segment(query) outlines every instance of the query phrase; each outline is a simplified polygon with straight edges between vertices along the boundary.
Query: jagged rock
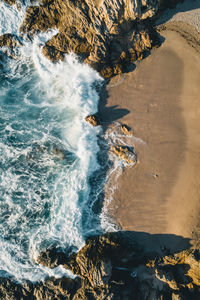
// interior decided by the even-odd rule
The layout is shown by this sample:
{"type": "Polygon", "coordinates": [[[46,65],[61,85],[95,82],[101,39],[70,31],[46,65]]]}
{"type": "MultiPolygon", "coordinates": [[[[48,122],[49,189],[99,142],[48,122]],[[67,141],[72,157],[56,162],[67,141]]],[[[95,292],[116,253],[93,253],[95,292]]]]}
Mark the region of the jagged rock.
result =
{"type": "Polygon", "coordinates": [[[21,32],[32,33],[39,31],[45,31],[51,28],[58,28],[58,33],[47,42],[43,49],[43,54],[53,61],[64,59],[64,54],[72,51],[80,56],[84,62],[89,64],[98,71],[104,78],[108,78],[114,75],[122,73],[125,69],[127,63],[132,62],[143,57],[143,54],[155,45],[159,43],[157,36],[151,26],[146,26],[144,20],[152,17],[158,11],[159,5],[158,1],[146,0],[141,1],[137,0],[115,1],[106,0],[102,1],[88,0],[80,1],[64,0],[66,1],[56,0],[51,1],[43,0],[41,5],[28,7],[25,18],[21,27],[21,32]]]}
{"type": "MultiPolygon", "coordinates": [[[[171,267],[174,272],[178,266],[184,268],[183,274],[182,277],[182,281],[186,280],[185,284],[191,282],[196,285],[200,287],[200,258],[199,260],[200,255],[200,251],[196,249],[195,251],[193,250],[186,250],[179,253],[175,254],[172,256],[167,256],[163,258],[163,263],[160,265],[164,267],[168,266],[172,266],[171,267]],[[189,279],[187,281],[186,277],[187,278],[189,279]]],[[[173,273],[173,278],[177,281],[175,277],[174,278],[175,275],[173,273]]]]}
{"type": "Polygon", "coordinates": [[[32,298],[38,300],[45,299],[72,299],[73,296],[79,288],[80,286],[80,280],[78,279],[62,278],[60,279],[50,278],[43,283],[41,282],[34,285],[33,289],[32,294],[34,298],[32,298]]]}
{"type": "Polygon", "coordinates": [[[6,46],[7,47],[12,48],[17,46],[17,47],[21,46],[21,44],[17,36],[8,33],[8,34],[1,35],[0,38],[0,47],[6,46]]]}
{"type": "Polygon", "coordinates": [[[4,2],[8,3],[10,5],[14,5],[16,2],[16,0],[4,0],[4,2]]]}
{"type": "Polygon", "coordinates": [[[76,292],[76,293],[73,298],[73,300],[87,299],[96,300],[105,300],[103,299],[112,300],[120,300],[119,295],[118,297],[117,293],[115,294],[107,288],[106,287],[102,288],[103,287],[98,288],[82,287],[76,292]]]}
{"type": "Polygon", "coordinates": [[[131,241],[131,245],[122,233],[115,233],[90,238],[86,241],[86,245],[76,254],[75,253],[64,262],[63,267],[71,270],[82,279],[79,287],[74,294],[74,300],[79,299],[141,299],[145,300],[154,299],[196,299],[200,296],[199,271],[199,252],[196,250],[183,251],[176,254],[158,259],[157,254],[148,253],[135,241],[131,241]],[[135,277],[131,277],[132,271],[137,269],[138,268],[140,275],[135,277]],[[150,257],[149,264],[147,262],[150,257]]]}
{"type": "Polygon", "coordinates": [[[200,259],[200,253],[198,249],[185,250],[170,256],[159,257],[157,253],[150,253],[134,239],[130,239],[130,235],[123,232],[117,232],[89,238],[88,238],[85,245],[78,253],[74,253],[69,257],[63,257],[60,260],[60,253],[54,249],[54,250],[43,252],[38,260],[45,266],[54,267],[61,263],[66,268],[71,270],[78,276],[74,279],[66,278],[57,279],[53,278],[49,278],[43,282],[35,283],[25,282],[21,284],[17,284],[10,279],[0,278],[0,299],[12,300],[19,299],[71,299],[75,300],[82,299],[92,299],[97,300],[110,299],[119,300],[123,299],[142,300],[180,299],[182,300],[195,299],[200,299],[199,265],[200,259]],[[131,274],[137,270],[138,274],[132,278],[131,274]]]}
{"type": "Polygon", "coordinates": [[[159,280],[165,284],[165,290],[169,292],[169,290],[173,291],[171,299],[196,299],[200,298],[200,262],[198,257],[200,253],[198,249],[191,249],[189,250],[184,250],[178,253],[169,256],[165,256],[159,260],[150,263],[152,269],[154,269],[155,275],[159,280]]]}
{"type": "Polygon", "coordinates": [[[49,268],[54,268],[60,265],[65,263],[66,262],[68,257],[67,256],[65,253],[61,252],[60,252],[55,248],[51,248],[53,249],[48,249],[45,251],[41,252],[37,259],[37,262],[42,265],[49,268]]]}
{"type": "Polygon", "coordinates": [[[86,244],[77,254],[72,256],[64,266],[66,268],[71,270],[75,274],[80,276],[90,283],[90,285],[95,287],[104,286],[108,283],[111,278],[112,274],[113,267],[119,264],[123,264],[123,258],[130,259],[130,254],[133,263],[133,257],[140,252],[141,248],[135,243],[132,249],[131,254],[128,244],[125,249],[123,242],[120,243],[119,239],[110,234],[107,234],[102,236],[98,237],[89,238],[86,242],[86,244]]]}
{"type": "Polygon", "coordinates": [[[85,120],[93,126],[97,126],[101,124],[100,123],[99,119],[95,113],[94,115],[90,115],[85,118],[85,120]]]}
{"type": "Polygon", "coordinates": [[[29,286],[27,283],[25,287],[22,285],[16,283],[10,279],[4,278],[0,278],[0,299],[7,300],[26,299],[28,299],[28,295],[30,295],[31,287],[31,283],[29,286]]]}
{"type": "Polygon", "coordinates": [[[130,129],[127,125],[123,124],[121,126],[121,130],[123,134],[128,135],[132,134],[131,133],[130,129]]]}
{"type": "Polygon", "coordinates": [[[137,162],[137,158],[135,152],[133,152],[133,150],[129,147],[128,146],[116,145],[117,146],[112,146],[110,147],[110,151],[113,155],[114,154],[123,160],[130,164],[135,164],[137,162]]]}
{"type": "MultiPolygon", "coordinates": [[[[79,55],[82,61],[89,64],[99,72],[103,78],[108,78],[126,71],[128,64],[137,60],[141,60],[146,52],[160,44],[159,38],[153,27],[148,21],[155,17],[159,10],[182,1],[178,0],[163,1],[161,0],[116,0],[85,0],[81,1],[65,0],[42,0],[40,5],[27,7],[26,15],[20,29],[22,33],[29,33],[29,36],[39,31],[46,31],[49,29],[58,28],[58,33],[49,40],[42,49],[44,55],[53,61],[64,60],[65,53],[73,52],[79,55]]],[[[4,0],[10,4],[14,4],[16,0],[4,0]]]]}
{"type": "MultiPolygon", "coordinates": [[[[0,47],[6,47],[2,49],[2,54],[3,54],[11,58],[16,59],[17,57],[17,55],[16,48],[21,47],[22,44],[21,43],[18,37],[15,35],[7,33],[8,34],[1,35],[0,38],[0,47]]],[[[0,59],[1,61],[1,57],[0,59]]]]}

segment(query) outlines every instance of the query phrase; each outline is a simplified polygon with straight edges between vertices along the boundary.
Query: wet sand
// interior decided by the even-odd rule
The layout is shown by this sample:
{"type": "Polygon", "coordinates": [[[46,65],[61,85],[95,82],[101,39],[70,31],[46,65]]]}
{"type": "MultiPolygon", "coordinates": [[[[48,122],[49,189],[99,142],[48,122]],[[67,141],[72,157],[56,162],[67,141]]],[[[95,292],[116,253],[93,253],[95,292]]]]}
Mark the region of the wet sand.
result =
{"type": "Polygon", "coordinates": [[[160,33],[166,39],[160,48],[153,50],[151,54],[137,65],[135,70],[122,77],[112,79],[107,89],[108,94],[107,105],[100,107],[100,115],[104,122],[110,122],[116,120],[126,124],[132,128],[133,135],[144,142],[134,141],[134,146],[138,156],[138,162],[136,166],[126,168],[118,180],[118,186],[114,194],[114,198],[109,207],[110,213],[124,230],[138,231],[161,234],[166,233],[175,234],[187,237],[194,237],[198,230],[200,222],[199,214],[200,210],[200,105],[200,59],[199,54],[178,32],[167,30],[160,33]]]}

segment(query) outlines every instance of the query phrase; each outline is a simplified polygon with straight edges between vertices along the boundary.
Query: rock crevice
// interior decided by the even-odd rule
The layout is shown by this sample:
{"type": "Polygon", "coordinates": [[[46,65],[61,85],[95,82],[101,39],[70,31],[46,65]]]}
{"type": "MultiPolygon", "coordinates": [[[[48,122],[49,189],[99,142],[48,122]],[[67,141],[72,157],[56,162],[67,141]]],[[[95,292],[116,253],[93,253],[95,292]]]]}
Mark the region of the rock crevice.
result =
{"type": "Polygon", "coordinates": [[[100,72],[103,77],[108,78],[112,76],[123,72],[126,68],[126,64],[142,58],[145,52],[149,51],[152,47],[159,44],[157,36],[152,27],[146,24],[147,20],[155,15],[159,8],[159,1],[147,0],[140,1],[136,0],[116,1],[112,0],[96,1],[88,0],[80,1],[64,0],[66,1],[55,0],[51,1],[43,0],[40,6],[35,7],[33,6],[27,8],[26,15],[20,29],[22,33],[34,34],[35,32],[48,30],[50,28],[57,28],[59,32],[47,42],[43,49],[43,54],[53,61],[62,60],[65,53],[73,52],[79,55],[85,63],[87,63],[100,72]]]}

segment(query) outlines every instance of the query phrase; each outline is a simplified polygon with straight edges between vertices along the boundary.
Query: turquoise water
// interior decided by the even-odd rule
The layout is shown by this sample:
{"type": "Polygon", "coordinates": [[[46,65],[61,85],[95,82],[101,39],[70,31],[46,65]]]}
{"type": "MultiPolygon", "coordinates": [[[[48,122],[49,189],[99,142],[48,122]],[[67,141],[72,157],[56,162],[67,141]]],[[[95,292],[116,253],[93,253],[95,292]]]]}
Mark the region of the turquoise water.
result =
{"type": "MultiPolygon", "coordinates": [[[[87,66],[80,63],[73,54],[66,56],[65,62],[54,64],[41,55],[41,49],[46,39],[50,37],[54,32],[35,37],[32,41],[25,38],[21,39],[22,46],[16,49],[14,54],[15,60],[5,56],[0,71],[0,213],[0,276],[12,276],[19,281],[26,279],[33,281],[40,280],[47,276],[61,276],[67,272],[61,267],[51,270],[36,264],[36,258],[41,251],[49,247],[77,249],[83,246],[85,236],[98,232],[101,228],[98,215],[93,212],[92,205],[99,191],[95,192],[95,183],[92,192],[90,183],[93,173],[99,169],[97,158],[98,150],[97,135],[101,133],[101,128],[95,128],[83,120],[88,114],[96,113],[99,98],[94,85],[101,81],[99,75],[87,66]]],[[[12,32],[16,34],[21,21],[17,16],[15,7],[11,8],[1,2],[1,33],[12,32]],[[14,21],[6,22],[6,17],[14,21]]],[[[9,52],[9,49],[1,49],[0,51],[9,52]]]]}

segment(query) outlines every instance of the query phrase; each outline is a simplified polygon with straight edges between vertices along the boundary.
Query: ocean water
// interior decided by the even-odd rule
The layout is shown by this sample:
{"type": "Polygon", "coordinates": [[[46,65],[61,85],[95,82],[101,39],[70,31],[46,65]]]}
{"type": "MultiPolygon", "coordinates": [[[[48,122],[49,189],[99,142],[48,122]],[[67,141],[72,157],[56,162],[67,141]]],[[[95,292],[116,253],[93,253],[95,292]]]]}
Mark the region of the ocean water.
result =
{"type": "MultiPolygon", "coordinates": [[[[86,116],[96,112],[99,99],[95,86],[103,81],[98,74],[88,66],[81,64],[73,54],[67,55],[64,62],[53,64],[40,53],[45,41],[55,34],[55,30],[35,37],[31,41],[25,37],[20,37],[21,45],[12,52],[4,47],[0,52],[5,52],[9,55],[3,57],[2,67],[0,69],[0,208],[0,276],[10,276],[19,281],[26,280],[36,281],[41,280],[47,276],[55,276],[70,275],[61,267],[51,270],[36,264],[36,258],[41,251],[50,247],[56,247],[64,249],[78,249],[84,245],[85,236],[101,231],[101,222],[98,215],[92,208],[92,204],[100,191],[100,185],[95,192],[95,183],[91,184],[94,172],[98,171],[100,167],[96,157],[99,150],[97,135],[101,134],[101,127],[93,127],[83,120],[86,116]],[[14,60],[8,56],[14,56],[14,60]]],[[[22,21],[27,3],[18,11],[16,6],[11,7],[0,0],[0,34],[11,33],[19,36],[19,27],[22,21]]]]}
{"type": "Polygon", "coordinates": [[[121,125],[115,121],[110,129],[104,134],[101,126],[93,127],[84,120],[86,116],[97,112],[99,97],[97,91],[103,80],[97,73],[87,65],[80,63],[77,57],[72,53],[65,56],[65,62],[52,63],[42,55],[42,48],[47,40],[58,32],[54,30],[36,35],[32,39],[25,35],[21,36],[19,30],[29,1],[21,1],[12,7],[0,0],[0,35],[7,33],[15,34],[19,40],[19,45],[12,50],[5,47],[0,48],[0,115],[0,263],[0,276],[10,277],[19,282],[26,280],[39,281],[49,276],[74,276],[61,266],[51,270],[36,263],[38,255],[47,248],[55,247],[67,252],[76,251],[84,245],[87,236],[120,229],[109,216],[108,206],[113,197],[118,178],[127,164],[109,153],[109,147],[114,144],[134,146],[135,137],[131,135],[125,137],[120,130],[121,125]],[[105,205],[102,207],[103,200],[105,205]]]}

